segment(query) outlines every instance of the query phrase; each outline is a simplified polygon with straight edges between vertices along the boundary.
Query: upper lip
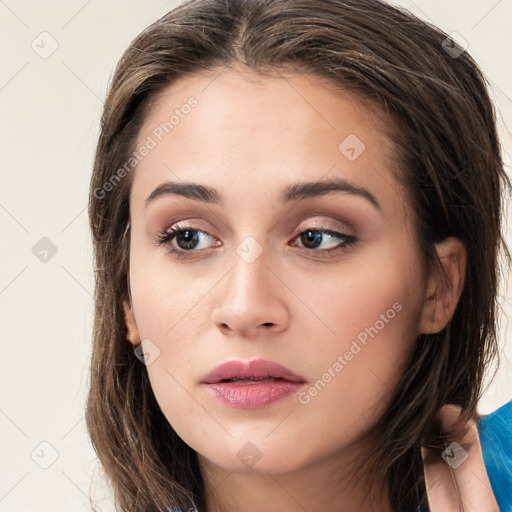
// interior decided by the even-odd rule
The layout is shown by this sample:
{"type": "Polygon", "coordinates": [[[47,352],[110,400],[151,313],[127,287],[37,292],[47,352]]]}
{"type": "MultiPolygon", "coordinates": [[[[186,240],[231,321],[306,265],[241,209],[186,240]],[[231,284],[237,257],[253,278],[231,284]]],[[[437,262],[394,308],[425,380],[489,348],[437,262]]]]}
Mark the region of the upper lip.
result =
{"type": "Polygon", "coordinates": [[[221,364],[216,367],[203,377],[202,382],[208,384],[217,383],[224,380],[231,379],[253,379],[273,377],[295,382],[306,382],[306,379],[280,364],[264,359],[257,359],[248,361],[236,360],[231,360],[221,364]]]}

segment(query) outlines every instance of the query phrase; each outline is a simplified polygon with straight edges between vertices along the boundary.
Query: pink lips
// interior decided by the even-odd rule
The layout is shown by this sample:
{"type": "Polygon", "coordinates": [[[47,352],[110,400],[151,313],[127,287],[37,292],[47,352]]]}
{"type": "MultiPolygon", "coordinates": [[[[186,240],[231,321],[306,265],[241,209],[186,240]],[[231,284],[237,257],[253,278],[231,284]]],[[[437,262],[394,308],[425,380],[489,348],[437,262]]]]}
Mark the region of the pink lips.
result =
{"type": "Polygon", "coordinates": [[[235,360],[229,361],[216,367],[204,377],[202,382],[207,385],[210,391],[223,402],[232,407],[251,409],[260,408],[268,405],[297,391],[305,384],[307,380],[281,365],[268,360],[259,359],[246,362],[235,360]]]}

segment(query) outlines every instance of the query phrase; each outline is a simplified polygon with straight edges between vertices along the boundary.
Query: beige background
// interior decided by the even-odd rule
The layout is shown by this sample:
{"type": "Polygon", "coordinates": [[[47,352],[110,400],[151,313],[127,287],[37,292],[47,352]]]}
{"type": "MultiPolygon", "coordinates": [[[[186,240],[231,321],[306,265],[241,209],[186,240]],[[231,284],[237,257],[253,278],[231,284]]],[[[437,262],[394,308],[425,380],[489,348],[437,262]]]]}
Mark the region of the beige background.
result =
{"type": "MultiPolygon", "coordinates": [[[[102,101],[115,64],[130,40],[143,28],[179,3],[174,1],[96,0],[45,1],[25,0],[0,0],[0,137],[2,180],[0,195],[1,252],[0,293],[2,344],[0,395],[1,456],[0,489],[0,511],[18,512],[31,510],[43,512],[90,510],[87,496],[93,479],[93,498],[103,512],[112,510],[107,491],[101,486],[95,456],[85,432],[84,413],[92,319],[92,258],[86,207],[92,159],[98,133],[102,101]],[[53,257],[50,250],[45,264],[32,253],[32,248],[46,236],[58,250],[53,257]],[[53,45],[59,45],[53,54],[44,59],[38,53],[51,51],[53,45]]],[[[500,113],[500,128],[508,170],[510,166],[512,105],[512,74],[506,64],[511,52],[512,33],[508,27],[512,16],[512,4],[509,0],[451,1],[416,0],[399,2],[449,32],[457,31],[469,44],[468,51],[476,58],[493,84],[493,94],[500,113]]],[[[480,411],[486,414],[512,398],[512,334],[504,317],[500,337],[504,351],[501,370],[481,403],[480,411]]],[[[510,316],[512,290],[508,289],[501,300],[510,316]]]]}

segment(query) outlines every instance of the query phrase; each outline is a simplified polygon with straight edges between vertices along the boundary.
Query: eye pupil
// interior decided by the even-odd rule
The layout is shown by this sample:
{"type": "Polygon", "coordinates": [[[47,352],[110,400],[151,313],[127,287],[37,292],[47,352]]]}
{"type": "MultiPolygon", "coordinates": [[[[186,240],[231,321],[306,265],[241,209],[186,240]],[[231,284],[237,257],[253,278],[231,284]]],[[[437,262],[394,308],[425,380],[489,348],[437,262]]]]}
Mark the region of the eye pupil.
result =
{"type": "Polygon", "coordinates": [[[308,248],[314,248],[318,246],[321,242],[322,240],[322,236],[321,232],[314,230],[308,230],[303,233],[303,240],[305,240],[304,246],[308,248]],[[312,247],[310,246],[312,243],[312,247]]]}
{"type": "Polygon", "coordinates": [[[183,248],[189,249],[195,247],[199,240],[198,232],[194,230],[184,230],[179,233],[176,235],[177,240],[183,239],[185,244],[186,244],[186,247],[180,247],[183,248]]]}

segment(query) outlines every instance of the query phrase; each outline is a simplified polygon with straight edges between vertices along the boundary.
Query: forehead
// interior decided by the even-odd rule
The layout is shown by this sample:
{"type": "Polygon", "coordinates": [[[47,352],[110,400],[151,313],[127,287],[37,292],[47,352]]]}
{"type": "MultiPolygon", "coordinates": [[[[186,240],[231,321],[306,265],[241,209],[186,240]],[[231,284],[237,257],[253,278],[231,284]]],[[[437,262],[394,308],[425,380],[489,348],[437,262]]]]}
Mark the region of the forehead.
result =
{"type": "Polygon", "coordinates": [[[376,104],[335,86],[327,79],[315,75],[286,73],[273,77],[242,73],[226,69],[182,77],[152,100],[135,147],[140,147],[151,139],[153,147],[137,165],[132,190],[132,199],[144,200],[160,182],[178,180],[196,182],[216,188],[228,201],[242,194],[245,199],[260,194],[277,201],[278,195],[287,184],[303,181],[316,181],[339,176],[378,191],[385,201],[395,204],[405,194],[392,174],[392,144],[386,132],[391,126],[389,116],[376,104]]]}
{"type": "Polygon", "coordinates": [[[298,137],[305,138],[330,132],[334,139],[341,137],[348,128],[358,132],[360,136],[368,130],[378,132],[390,127],[391,121],[387,113],[373,101],[339,87],[326,78],[311,74],[279,73],[272,77],[226,69],[221,69],[186,76],[171,84],[152,99],[148,109],[143,127],[139,135],[139,140],[173,117],[171,131],[173,137],[183,139],[191,137],[207,141],[220,138],[228,131],[238,131],[242,129],[259,129],[263,134],[282,128],[287,128],[279,135],[284,139],[296,141],[298,137]],[[197,106],[190,109],[186,106],[193,97],[197,106]]]}

